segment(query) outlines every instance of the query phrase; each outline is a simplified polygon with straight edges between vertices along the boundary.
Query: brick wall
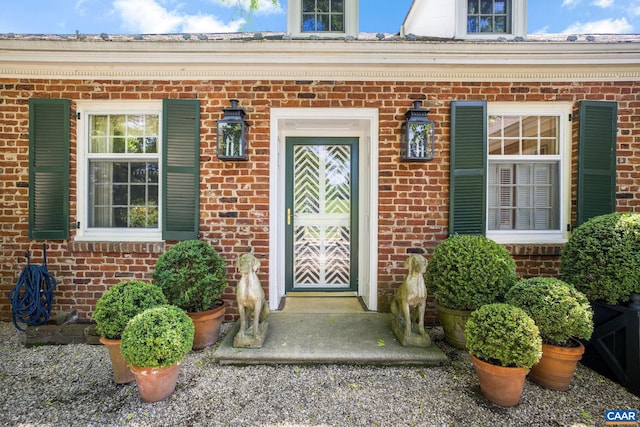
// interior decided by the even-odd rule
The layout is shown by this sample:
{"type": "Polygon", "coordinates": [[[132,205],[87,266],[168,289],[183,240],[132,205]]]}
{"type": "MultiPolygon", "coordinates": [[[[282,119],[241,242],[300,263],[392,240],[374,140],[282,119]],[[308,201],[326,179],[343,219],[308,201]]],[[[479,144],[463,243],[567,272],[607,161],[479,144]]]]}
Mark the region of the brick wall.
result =
{"type": "MultiPolygon", "coordinates": [[[[377,108],[379,112],[379,305],[381,312],[388,308],[389,300],[406,273],[402,264],[409,253],[423,253],[428,257],[437,243],[446,237],[448,224],[450,101],[458,100],[574,102],[576,115],[579,100],[617,100],[619,111],[618,153],[618,210],[640,211],[640,82],[471,83],[453,82],[422,83],[319,81],[149,81],[0,79],[0,187],[2,199],[0,265],[0,319],[10,319],[11,311],[7,297],[25,263],[24,253],[31,250],[33,263],[41,263],[43,242],[28,240],[28,100],[32,97],[71,99],[73,109],[77,100],[147,100],[169,98],[201,99],[201,238],[211,243],[227,261],[229,283],[234,286],[239,278],[234,267],[235,259],[250,246],[262,260],[261,282],[268,287],[268,257],[270,108],[344,107],[353,108],[377,108]],[[436,122],[436,158],[428,163],[399,163],[399,140],[404,114],[415,99],[422,99],[432,109],[428,117],[436,122]],[[215,123],[232,97],[240,99],[251,125],[249,162],[221,162],[215,156],[215,123]]],[[[165,243],[97,243],[73,242],[74,229],[70,241],[47,241],[48,267],[58,280],[54,311],[77,309],[81,320],[88,320],[98,297],[110,286],[122,280],[133,279],[149,280],[157,256],[166,249],[165,243]]],[[[507,245],[517,261],[519,275],[554,275],[558,272],[560,245],[507,245]]],[[[76,221],[76,119],[71,120],[71,221],[76,221]]],[[[229,286],[224,297],[232,304],[226,319],[236,318],[234,289],[229,286]]],[[[573,120],[573,171],[576,166],[578,122],[573,120]]],[[[572,184],[572,199],[575,206],[575,173],[572,184]]],[[[427,320],[435,320],[431,311],[427,320]]]]}

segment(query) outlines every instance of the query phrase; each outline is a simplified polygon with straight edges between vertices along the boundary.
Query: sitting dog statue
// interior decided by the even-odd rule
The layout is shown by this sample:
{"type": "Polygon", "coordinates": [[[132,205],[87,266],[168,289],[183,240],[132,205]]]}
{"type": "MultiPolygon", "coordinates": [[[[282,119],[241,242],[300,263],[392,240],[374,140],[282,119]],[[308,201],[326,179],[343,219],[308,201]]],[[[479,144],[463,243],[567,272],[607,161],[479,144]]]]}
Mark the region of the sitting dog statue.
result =
{"type": "Polygon", "coordinates": [[[391,304],[391,311],[394,316],[394,331],[397,336],[401,333],[401,326],[404,326],[404,336],[399,338],[403,345],[410,345],[425,346],[430,344],[430,339],[425,331],[424,324],[424,317],[426,305],[427,291],[423,275],[426,270],[427,262],[425,258],[421,255],[414,254],[405,261],[404,266],[409,270],[403,282],[397,290],[391,304]],[[420,336],[415,339],[411,339],[413,326],[414,322],[417,323],[417,330],[420,336]]]}
{"type": "Polygon", "coordinates": [[[269,309],[262,286],[261,285],[257,273],[260,266],[260,262],[252,253],[246,253],[239,257],[236,264],[238,270],[242,275],[237,287],[236,296],[240,318],[240,329],[234,341],[234,346],[248,347],[261,346],[263,341],[258,344],[252,341],[264,339],[263,333],[266,327],[260,328],[261,324],[269,314],[269,309]],[[247,337],[247,330],[248,322],[252,320],[252,337],[247,337]],[[239,345],[235,345],[237,340],[239,345]]]}

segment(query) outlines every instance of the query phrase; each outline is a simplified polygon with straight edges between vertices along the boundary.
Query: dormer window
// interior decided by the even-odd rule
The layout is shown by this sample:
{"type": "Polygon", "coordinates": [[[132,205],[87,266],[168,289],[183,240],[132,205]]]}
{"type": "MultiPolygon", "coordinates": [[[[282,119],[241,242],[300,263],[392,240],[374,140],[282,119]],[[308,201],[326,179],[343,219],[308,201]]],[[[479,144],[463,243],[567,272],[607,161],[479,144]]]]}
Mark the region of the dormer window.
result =
{"type": "Polygon", "coordinates": [[[455,39],[496,39],[500,37],[526,37],[526,0],[455,0],[456,10],[455,39]]]}
{"type": "Polygon", "coordinates": [[[344,0],[303,0],[302,5],[302,32],[344,32],[344,0]]]}
{"type": "Polygon", "coordinates": [[[305,37],[309,36],[328,37],[344,37],[349,35],[355,37],[358,35],[358,0],[288,0],[288,33],[295,37],[305,37]]]}
{"type": "Polygon", "coordinates": [[[511,33],[510,17],[511,1],[507,0],[467,0],[467,34],[484,33],[511,33]]]}
{"type": "Polygon", "coordinates": [[[401,29],[402,34],[413,34],[419,36],[448,39],[453,38],[462,40],[471,39],[491,40],[501,38],[507,38],[526,37],[527,0],[455,0],[443,2],[442,0],[414,0],[401,29]]]}

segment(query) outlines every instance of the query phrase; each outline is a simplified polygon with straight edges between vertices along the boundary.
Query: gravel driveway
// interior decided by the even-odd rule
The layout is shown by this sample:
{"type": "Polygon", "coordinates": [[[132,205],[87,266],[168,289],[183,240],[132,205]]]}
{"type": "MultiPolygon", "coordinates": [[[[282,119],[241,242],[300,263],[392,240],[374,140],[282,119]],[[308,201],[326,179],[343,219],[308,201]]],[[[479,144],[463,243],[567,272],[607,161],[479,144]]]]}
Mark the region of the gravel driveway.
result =
{"type": "Polygon", "coordinates": [[[435,343],[443,349],[452,362],[447,366],[432,368],[408,367],[372,367],[327,365],[313,366],[220,366],[211,361],[214,348],[189,353],[182,363],[176,392],[165,401],[149,404],[142,403],[135,384],[114,385],[107,351],[104,347],[86,344],[25,348],[22,343],[23,336],[10,323],[0,322],[0,388],[2,395],[0,406],[0,425],[20,426],[287,426],[554,426],[604,425],[604,409],[640,409],[640,399],[617,384],[580,365],[570,391],[558,392],[543,389],[527,380],[520,405],[507,409],[490,404],[482,397],[468,354],[450,347],[443,342],[441,330],[430,330],[435,343]]]}

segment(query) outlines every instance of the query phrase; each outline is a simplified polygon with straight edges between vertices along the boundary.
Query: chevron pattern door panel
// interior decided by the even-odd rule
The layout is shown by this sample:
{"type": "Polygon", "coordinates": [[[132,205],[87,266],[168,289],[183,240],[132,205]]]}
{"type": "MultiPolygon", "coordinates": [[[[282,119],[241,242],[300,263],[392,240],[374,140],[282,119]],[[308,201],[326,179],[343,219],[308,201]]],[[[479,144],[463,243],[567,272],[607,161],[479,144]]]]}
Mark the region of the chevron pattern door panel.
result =
{"type": "Polygon", "coordinates": [[[351,216],[351,147],[347,145],[296,145],[293,149],[293,163],[294,167],[293,182],[293,230],[294,288],[299,290],[321,288],[350,288],[351,216]]]}

